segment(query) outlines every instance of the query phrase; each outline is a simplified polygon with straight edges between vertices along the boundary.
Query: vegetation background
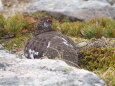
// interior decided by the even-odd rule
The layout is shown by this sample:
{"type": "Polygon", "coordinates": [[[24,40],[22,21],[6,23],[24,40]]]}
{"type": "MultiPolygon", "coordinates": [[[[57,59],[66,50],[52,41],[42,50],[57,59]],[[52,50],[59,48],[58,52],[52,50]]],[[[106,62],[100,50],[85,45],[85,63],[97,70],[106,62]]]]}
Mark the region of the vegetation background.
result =
{"type": "MultiPolygon", "coordinates": [[[[115,43],[115,20],[106,17],[104,18],[97,18],[82,22],[78,21],[72,21],[68,18],[58,19],[56,19],[52,17],[52,18],[54,22],[52,27],[57,31],[63,34],[68,36],[74,40],[75,41],[79,41],[79,42],[92,40],[94,38],[99,39],[102,37],[104,37],[110,39],[110,42],[115,43]]],[[[13,50],[14,49],[19,50],[23,49],[26,40],[30,38],[36,24],[37,20],[38,20],[42,17],[46,16],[47,14],[43,12],[39,12],[35,13],[32,13],[28,15],[18,14],[16,16],[5,18],[1,13],[0,16],[0,42],[5,48],[9,50],[13,50]]],[[[97,74],[106,81],[106,83],[110,86],[115,86],[115,47],[110,46],[102,47],[96,47],[92,46],[81,50],[79,53],[80,61],[79,67],[82,68],[92,71],[97,74]]]]}

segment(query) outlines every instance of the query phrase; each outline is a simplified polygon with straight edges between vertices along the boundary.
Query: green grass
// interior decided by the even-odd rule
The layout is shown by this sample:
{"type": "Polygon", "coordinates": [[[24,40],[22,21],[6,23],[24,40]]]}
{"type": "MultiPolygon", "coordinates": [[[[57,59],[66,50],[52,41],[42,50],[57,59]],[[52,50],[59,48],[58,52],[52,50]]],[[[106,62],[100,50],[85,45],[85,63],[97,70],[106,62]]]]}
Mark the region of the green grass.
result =
{"type": "MultiPolygon", "coordinates": [[[[63,20],[58,20],[54,18],[51,18],[54,20],[53,27],[56,30],[60,32],[65,35],[73,37],[77,37],[92,38],[101,38],[103,36],[109,38],[115,38],[115,20],[113,20],[109,18],[98,18],[92,19],[88,21],[82,22],[77,21],[75,22],[69,22],[71,21],[67,18],[61,19],[63,20]]],[[[7,34],[7,33],[13,35],[17,36],[16,35],[20,34],[20,31],[24,29],[28,29],[26,30],[31,31],[32,28],[34,28],[35,22],[34,24],[35,19],[40,19],[42,17],[46,16],[47,14],[43,12],[39,12],[35,13],[29,14],[29,16],[33,17],[33,21],[30,17],[27,17],[23,15],[19,14],[15,16],[11,17],[10,17],[7,19],[5,19],[1,14],[0,17],[0,36],[3,36],[7,34]],[[30,24],[31,23],[33,24],[30,24]]]]}
{"type": "MultiPolygon", "coordinates": [[[[71,21],[67,18],[66,18],[59,20],[52,18],[54,20],[53,27],[53,28],[59,32],[60,32],[65,35],[72,37],[73,40],[80,41],[85,41],[90,39],[91,38],[100,38],[103,36],[108,38],[114,38],[115,38],[115,20],[113,20],[109,18],[98,18],[92,19],[88,21],[82,22],[77,21],[75,22],[69,22],[71,21]]],[[[32,32],[35,24],[35,19],[39,19],[42,17],[46,16],[47,14],[43,12],[36,12],[38,13],[33,13],[28,15],[34,17],[32,18],[28,17],[21,14],[15,15],[17,16],[10,17],[7,19],[4,18],[3,15],[0,15],[0,37],[4,37],[5,35],[10,34],[16,35],[15,37],[8,41],[3,45],[6,49],[10,50],[11,49],[24,48],[25,43],[28,38],[30,38],[29,32],[32,32]],[[28,32],[22,34],[21,31],[23,30],[27,30],[28,32]]],[[[114,73],[115,67],[115,48],[108,47],[106,48],[96,48],[92,47],[85,50],[83,50],[79,53],[83,55],[85,59],[81,59],[80,64],[81,68],[83,68],[92,71],[97,74],[103,79],[106,81],[109,86],[115,86],[115,71],[114,73]]],[[[71,71],[71,69],[65,68],[65,70],[71,71]]],[[[0,39],[0,42],[1,44],[3,39],[0,39]]],[[[115,43],[115,40],[113,39],[112,42],[114,41],[115,43]]]]}
{"type": "Polygon", "coordinates": [[[81,62],[79,64],[81,67],[82,68],[92,71],[97,74],[103,79],[104,79],[109,86],[115,86],[115,47],[98,48],[93,47],[91,48],[85,49],[80,52],[80,56],[81,55],[85,57],[79,61],[81,62]]]}
{"type": "Polygon", "coordinates": [[[31,18],[27,17],[25,17],[25,16],[21,14],[17,14],[16,16],[10,17],[6,19],[1,15],[0,16],[0,37],[4,37],[7,33],[7,35],[12,35],[16,36],[21,35],[21,31],[24,30],[28,30],[28,32],[32,30],[30,29],[33,28],[34,24],[32,25],[30,24],[31,20],[31,18]]]}
{"type": "Polygon", "coordinates": [[[66,35],[74,37],[78,37],[79,35],[79,37],[90,38],[101,38],[103,36],[109,38],[115,38],[115,20],[113,20],[109,18],[96,18],[88,21],[82,22],[77,21],[79,22],[65,22],[61,23],[57,21],[53,24],[53,27],[58,31],[64,34],[65,35],[66,35]],[[59,28],[61,29],[58,29],[59,28]]]}
{"type": "Polygon", "coordinates": [[[114,73],[115,69],[115,68],[111,67],[110,67],[105,71],[98,70],[92,71],[95,73],[103,79],[108,85],[109,86],[115,86],[115,71],[114,73]]]}
{"type": "Polygon", "coordinates": [[[21,35],[15,38],[13,38],[5,43],[3,46],[5,48],[9,50],[12,49],[24,48],[24,46],[26,42],[30,37],[30,35],[28,34],[24,34],[26,35],[21,35]]]}

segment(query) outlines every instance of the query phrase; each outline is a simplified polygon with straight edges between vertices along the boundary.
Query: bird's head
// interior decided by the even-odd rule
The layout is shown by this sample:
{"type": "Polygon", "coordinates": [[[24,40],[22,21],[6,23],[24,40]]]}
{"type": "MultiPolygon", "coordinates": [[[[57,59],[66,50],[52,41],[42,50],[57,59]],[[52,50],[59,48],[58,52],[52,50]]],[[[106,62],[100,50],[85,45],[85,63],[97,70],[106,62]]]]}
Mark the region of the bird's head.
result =
{"type": "Polygon", "coordinates": [[[48,27],[52,25],[52,19],[49,17],[45,17],[41,19],[40,22],[44,24],[43,25],[44,27],[48,27]]]}
{"type": "Polygon", "coordinates": [[[49,29],[52,27],[52,19],[49,17],[45,17],[43,18],[42,18],[39,20],[37,25],[38,29],[49,29]],[[39,27],[40,27],[41,28],[39,28],[39,27]]]}
{"type": "Polygon", "coordinates": [[[54,30],[52,28],[52,19],[49,17],[45,17],[41,18],[39,21],[38,19],[38,23],[35,29],[35,34],[40,34],[46,32],[54,30]]]}

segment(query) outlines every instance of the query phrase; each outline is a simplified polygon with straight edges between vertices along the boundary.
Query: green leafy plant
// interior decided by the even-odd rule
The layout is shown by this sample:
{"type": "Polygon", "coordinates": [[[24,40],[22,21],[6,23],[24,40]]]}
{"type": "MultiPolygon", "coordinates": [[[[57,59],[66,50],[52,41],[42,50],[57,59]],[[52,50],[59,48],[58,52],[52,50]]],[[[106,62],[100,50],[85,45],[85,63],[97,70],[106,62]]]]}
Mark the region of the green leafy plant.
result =
{"type": "Polygon", "coordinates": [[[37,12],[33,13],[30,13],[29,16],[30,16],[37,19],[47,16],[48,15],[44,12],[37,12]]]}
{"type": "Polygon", "coordinates": [[[57,22],[53,24],[53,27],[58,31],[65,35],[72,36],[70,37],[75,37],[81,35],[81,29],[82,23],[84,26],[84,23],[78,22],[67,22],[61,23],[57,22]]]}
{"type": "Polygon", "coordinates": [[[83,67],[84,65],[87,69],[91,70],[95,70],[96,68],[96,70],[102,68],[103,70],[107,70],[109,66],[110,68],[111,66],[115,68],[115,57],[114,59],[115,55],[115,48],[109,47],[105,48],[101,48],[91,47],[93,48],[85,49],[82,51],[81,50],[81,54],[85,57],[84,58],[83,60],[82,58],[80,63],[83,67]]]}
{"type": "Polygon", "coordinates": [[[28,29],[30,25],[29,26],[29,21],[26,19],[28,18],[26,18],[22,15],[16,15],[16,16],[8,18],[6,21],[7,21],[5,27],[3,28],[7,29],[8,33],[14,35],[15,36],[19,35],[21,30],[24,29],[28,29]]]}
{"type": "Polygon", "coordinates": [[[103,36],[111,38],[114,38],[115,36],[115,20],[113,20],[109,18],[95,18],[88,21],[82,22],[77,21],[79,22],[57,22],[53,24],[53,27],[60,32],[66,35],[75,37],[78,36],[88,38],[101,38],[103,36]],[[60,28],[60,30],[57,29],[60,28]]]}
{"type": "Polygon", "coordinates": [[[101,26],[97,26],[94,24],[90,24],[92,25],[86,25],[83,27],[81,31],[82,31],[82,35],[87,38],[101,38],[103,35],[102,31],[103,33],[103,28],[101,26]]]}
{"type": "Polygon", "coordinates": [[[14,18],[11,18],[7,19],[7,24],[5,26],[6,29],[8,30],[9,34],[15,35],[15,36],[19,34],[21,29],[22,29],[22,27],[19,21],[18,21],[14,18]]]}
{"type": "Polygon", "coordinates": [[[79,59],[79,66],[88,70],[95,72],[97,74],[107,82],[108,85],[109,83],[109,86],[113,86],[115,85],[114,80],[115,82],[115,71],[114,73],[115,67],[115,47],[100,48],[90,47],[92,48],[85,49],[80,52],[79,55],[83,57],[78,57],[82,59],[79,59]]]}
{"type": "Polygon", "coordinates": [[[9,50],[12,49],[23,48],[25,44],[25,40],[26,42],[29,37],[30,39],[30,35],[29,34],[25,34],[23,35],[18,36],[15,38],[13,38],[5,43],[3,46],[4,47],[9,50]]]}
{"type": "Polygon", "coordinates": [[[115,20],[105,17],[103,18],[95,18],[89,21],[89,23],[93,23],[94,24],[98,27],[100,27],[99,30],[100,30],[102,35],[106,37],[112,38],[113,37],[114,39],[115,35],[115,20]],[[101,32],[101,30],[102,30],[102,31],[101,32]]]}
{"type": "Polygon", "coordinates": [[[1,14],[0,15],[0,27],[4,28],[4,26],[6,23],[4,16],[1,14]]]}
{"type": "Polygon", "coordinates": [[[7,33],[6,30],[5,28],[4,30],[4,26],[6,23],[4,16],[1,14],[0,15],[0,37],[2,37],[7,33]]]}

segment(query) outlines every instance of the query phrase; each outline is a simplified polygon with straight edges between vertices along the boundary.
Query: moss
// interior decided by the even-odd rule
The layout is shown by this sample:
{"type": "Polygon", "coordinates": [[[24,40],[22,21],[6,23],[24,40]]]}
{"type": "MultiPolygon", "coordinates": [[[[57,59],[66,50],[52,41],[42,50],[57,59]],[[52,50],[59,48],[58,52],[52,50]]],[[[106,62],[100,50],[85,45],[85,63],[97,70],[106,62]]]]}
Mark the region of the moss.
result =
{"type": "Polygon", "coordinates": [[[115,57],[114,59],[115,55],[115,48],[110,47],[104,48],[97,48],[93,47],[88,49],[82,50],[80,54],[82,54],[83,57],[84,55],[84,59],[81,59],[80,65],[90,70],[94,70],[97,69],[95,70],[99,69],[100,71],[100,69],[104,70],[104,71],[108,69],[108,67],[112,67],[111,66],[115,68],[115,57]]]}
{"type": "Polygon", "coordinates": [[[73,70],[72,68],[68,67],[64,67],[63,70],[70,72],[73,70]]]}
{"type": "MultiPolygon", "coordinates": [[[[54,20],[53,27],[53,28],[59,32],[60,32],[65,35],[70,36],[73,40],[78,41],[85,41],[89,40],[84,38],[100,38],[103,36],[111,38],[114,38],[115,36],[115,20],[114,20],[107,18],[98,18],[92,19],[88,21],[82,22],[77,21],[71,22],[70,21],[68,18],[66,18],[59,20],[52,18],[54,20]]],[[[115,48],[110,47],[104,48],[97,48],[93,47],[91,48],[85,49],[80,52],[80,56],[82,56],[80,60],[80,64],[81,68],[84,68],[94,72],[104,79],[109,85],[110,86],[114,86],[115,84],[115,71],[114,73],[115,67],[115,48]]],[[[7,49],[12,49],[23,48],[26,41],[30,36],[30,34],[24,33],[29,31],[29,32],[33,31],[34,26],[36,22],[35,18],[36,19],[40,19],[42,17],[47,16],[47,14],[43,12],[36,12],[28,15],[32,17],[33,18],[19,14],[10,18],[6,19],[1,15],[0,16],[0,36],[3,36],[7,34],[5,33],[14,34],[17,36],[14,38],[13,38],[5,43],[3,46],[7,49]],[[23,34],[19,32],[24,32],[23,34]]],[[[62,68],[66,71],[72,71],[72,69],[70,68],[62,68]]],[[[115,43],[115,39],[111,39],[110,41],[115,43]]],[[[0,40],[1,43],[3,41],[1,40],[0,40]]]]}
{"type": "Polygon", "coordinates": [[[75,22],[71,22],[67,21],[69,22],[64,22],[60,23],[59,21],[54,23],[53,26],[54,28],[65,35],[76,37],[80,36],[78,37],[93,38],[101,38],[102,36],[110,38],[114,38],[115,36],[115,20],[109,19],[111,18],[95,18],[89,21],[81,22],[77,21],[75,22]]]}
{"type": "Polygon", "coordinates": [[[98,48],[93,47],[91,48],[85,49],[80,52],[80,56],[82,56],[79,63],[80,67],[81,67],[94,72],[104,79],[109,85],[109,86],[113,86],[115,85],[114,80],[115,82],[115,71],[114,73],[115,67],[115,47],[111,47],[103,48],[104,47],[98,48]]]}
{"type": "MultiPolygon", "coordinates": [[[[96,18],[89,21],[82,22],[76,21],[72,22],[68,19],[70,18],[64,18],[60,20],[60,19],[58,20],[52,17],[53,21],[54,19],[53,28],[56,30],[60,32],[65,35],[73,37],[77,37],[92,38],[101,38],[102,36],[106,37],[113,38],[115,37],[115,20],[114,20],[107,18],[96,18]]],[[[27,32],[32,31],[33,31],[34,26],[36,22],[36,19],[41,19],[39,18],[46,16],[50,16],[47,13],[43,12],[38,12],[34,13],[31,13],[27,18],[27,14],[26,16],[21,14],[17,14],[16,16],[10,17],[7,19],[5,19],[1,14],[0,17],[0,32],[1,36],[7,35],[4,33],[8,33],[12,35],[12,34],[15,35],[20,34],[20,31],[24,30],[22,29],[26,29],[29,31],[27,32]],[[31,16],[32,18],[28,17],[31,16]]]]}
{"type": "Polygon", "coordinates": [[[4,29],[4,26],[6,23],[4,16],[1,14],[0,15],[0,37],[4,36],[6,33],[6,29],[4,29]]]}
{"type": "Polygon", "coordinates": [[[0,44],[2,44],[3,39],[0,39],[0,44]]]}
{"type": "Polygon", "coordinates": [[[115,71],[114,73],[115,69],[115,68],[109,67],[106,71],[102,72],[104,71],[98,70],[92,71],[95,73],[100,76],[104,81],[105,79],[105,81],[108,85],[109,86],[115,86],[115,71]]]}
{"type": "Polygon", "coordinates": [[[30,25],[29,24],[28,18],[27,18],[20,14],[15,15],[17,16],[10,17],[7,19],[5,20],[7,21],[5,26],[5,30],[6,28],[8,32],[10,34],[17,35],[21,33],[19,32],[23,29],[28,29],[30,25]]]}
{"type": "Polygon", "coordinates": [[[54,27],[55,29],[56,30],[62,33],[62,34],[74,37],[81,36],[81,28],[83,24],[84,23],[78,22],[65,22],[61,23],[57,21],[57,23],[56,21],[53,25],[53,29],[54,27]]]}
{"type": "Polygon", "coordinates": [[[0,15],[0,37],[4,37],[6,35],[12,35],[16,36],[22,34],[21,32],[22,30],[26,30],[28,32],[32,31],[33,27],[34,27],[35,21],[31,21],[33,20],[29,17],[25,16],[21,14],[17,14],[17,15],[10,17],[6,19],[2,16],[4,15],[0,15]]]}
{"type": "Polygon", "coordinates": [[[27,35],[22,35],[15,38],[13,38],[5,43],[3,46],[4,47],[9,50],[12,49],[14,49],[23,48],[25,44],[24,44],[29,37],[30,39],[30,35],[26,34],[27,35]]]}
{"type": "Polygon", "coordinates": [[[40,12],[31,13],[28,15],[36,19],[39,19],[48,15],[44,12],[42,12],[38,11],[40,12]]]}
{"type": "Polygon", "coordinates": [[[77,42],[82,42],[87,41],[89,40],[84,38],[78,37],[71,37],[71,39],[77,42]]]}

